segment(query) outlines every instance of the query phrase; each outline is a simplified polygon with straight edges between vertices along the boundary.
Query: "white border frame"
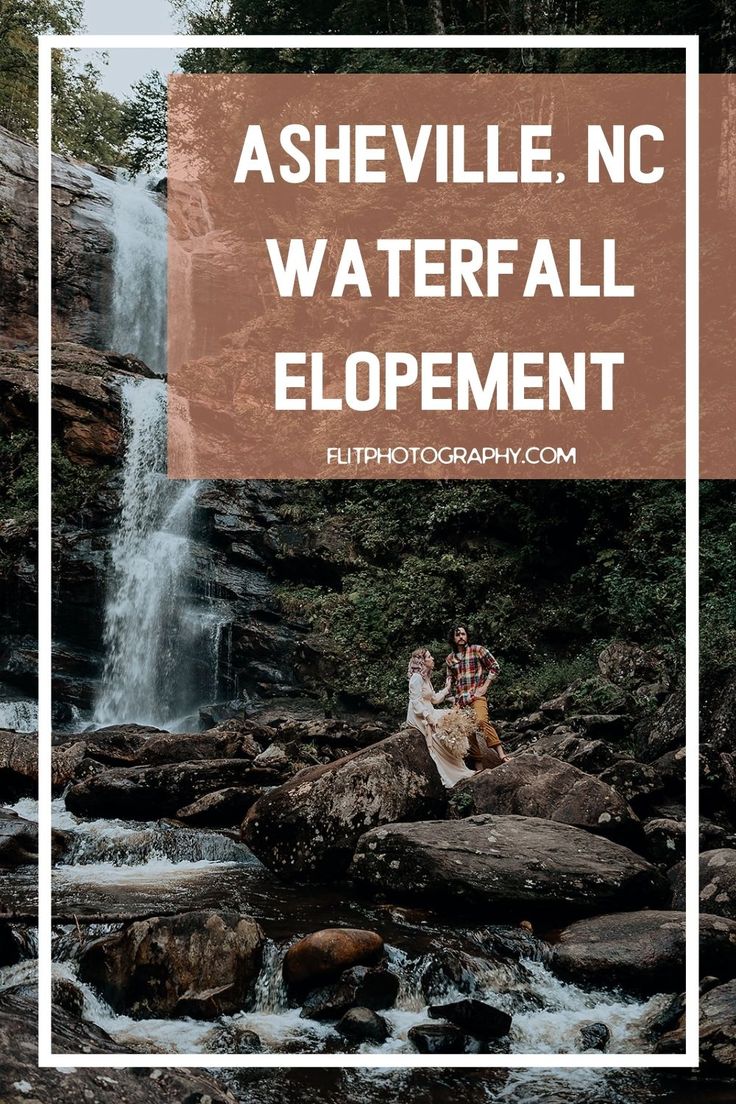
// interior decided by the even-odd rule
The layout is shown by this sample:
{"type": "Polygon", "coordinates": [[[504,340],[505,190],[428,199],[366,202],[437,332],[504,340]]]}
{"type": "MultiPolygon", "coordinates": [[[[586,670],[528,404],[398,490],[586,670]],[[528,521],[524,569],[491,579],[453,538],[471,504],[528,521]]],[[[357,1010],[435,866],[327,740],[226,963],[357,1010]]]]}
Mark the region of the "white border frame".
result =
{"type": "Polygon", "coordinates": [[[699,1004],[698,771],[699,674],[698,606],[699,538],[699,330],[699,37],[687,35],[585,35],[395,36],[368,35],[290,36],[74,35],[39,37],[39,215],[38,219],[39,277],[39,455],[39,693],[39,1011],[38,1015],[39,1067],[81,1067],[88,1068],[165,1067],[233,1068],[282,1067],[404,1068],[408,1067],[497,1068],[694,1068],[699,1064],[698,1030],[699,1004]],[[51,321],[52,314],[51,243],[51,58],[53,49],[95,49],[278,48],[289,47],[385,49],[532,48],[610,49],[615,48],[684,49],[686,61],[686,523],[686,1048],[685,1054],[547,1054],[537,1055],[287,1054],[225,1055],[203,1054],[65,1054],[52,1052],[51,1023],[51,869],[51,590],[51,321]]]}

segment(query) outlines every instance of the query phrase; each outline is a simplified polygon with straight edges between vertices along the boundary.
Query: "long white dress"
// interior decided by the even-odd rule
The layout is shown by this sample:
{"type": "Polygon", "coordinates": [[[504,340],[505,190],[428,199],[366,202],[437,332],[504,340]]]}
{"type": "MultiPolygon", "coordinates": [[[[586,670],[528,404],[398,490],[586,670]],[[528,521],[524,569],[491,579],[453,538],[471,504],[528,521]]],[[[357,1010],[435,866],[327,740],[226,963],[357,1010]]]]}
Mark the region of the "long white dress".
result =
{"type": "Polygon", "coordinates": [[[444,785],[450,788],[460,781],[473,775],[473,771],[467,767],[460,756],[452,754],[436,737],[428,722],[437,723],[442,716],[443,711],[433,708],[445,700],[449,690],[434,691],[430,681],[416,672],[409,680],[409,701],[406,720],[408,724],[418,729],[424,735],[430,755],[435,763],[444,785]]]}

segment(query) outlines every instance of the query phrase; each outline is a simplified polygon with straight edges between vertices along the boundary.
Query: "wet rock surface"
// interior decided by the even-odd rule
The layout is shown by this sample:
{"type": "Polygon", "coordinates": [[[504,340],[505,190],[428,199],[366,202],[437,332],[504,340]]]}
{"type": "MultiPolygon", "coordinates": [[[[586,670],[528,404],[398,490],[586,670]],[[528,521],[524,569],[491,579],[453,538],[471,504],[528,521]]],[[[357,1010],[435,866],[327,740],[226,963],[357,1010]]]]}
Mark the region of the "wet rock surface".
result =
{"type": "Polygon", "coordinates": [[[304,1018],[319,1020],[337,1019],[351,1007],[359,1006],[377,1010],[390,1008],[395,1002],[400,986],[400,976],[387,969],[375,969],[362,966],[355,966],[342,972],[338,980],[332,984],[311,990],[303,1003],[300,1015],[304,1018]]]}
{"type": "Polygon", "coordinates": [[[245,1006],[260,966],[264,936],[258,925],[250,918],[233,913],[206,913],[192,912],[165,918],[154,918],[129,925],[118,935],[101,937],[85,948],[80,956],[80,976],[95,985],[113,1007],[141,1016],[174,1015],[210,1019],[239,1010],[245,1006]]]}
{"type": "Polygon", "coordinates": [[[282,878],[299,881],[339,878],[349,865],[357,839],[370,826],[410,819],[422,819],[444,810],[445,799],[444,788],[431,760],[424,740],[418,732],[408,729],[333,763],[304,771],[285,785],[265,795],[249,811],[242,827],[243,839],[265,864],[282,878]]]}
{"type": "Polygon", "coordinates": [[[287,986],[301,990],[307,990],[335,978],[345,970],[355,966],[375,964],[381,957],[384,945],[382,937],[377,932],[355,929],[327,929],[310,934],[289,948],[284,959],[282,971],[287,986]]]}
{"type": "Polygon", "coordinates": [[[581,920],[564,929],[553,952],[553,968],[565,977],[591,983],[616,984],[653,993],[670,987],[682,987],[684,976],[685,946],[685,913],[652,911],[619,913],[581,920]]]}
{"type": "Polygon", "coordinates": [[[512,1023],[512,1016],[482,1001],[475,999],[465,999],[444,1004],[430,1005],[428,1009],[429,1016],[433,1019],[446,1021],[461,1029],[467,1034],[481,1040],[497,1039],[508,1034],[512,1023]]]}
{"type": "Polygon", "coordinates": [[[461,806],[470,814],[491,813],[539,817],[613,836],[629,836],[639,820],[620,795],[603,782],[571,765],[549,756],[527,753],[516,755],[494,770],[485,770],[455,787],[452,794],[454,807],[461,806]]]}
{"type": "Polygon", "coordinates": [[[700,896],[701,908],[725,917],[736,919],[736,850],[725,848],[703,853],[700,858],[700,896]]]}
{"type": "Polygon", "coordinates": [[[643,904],[662,902],[667,895],[667,882],[655,868],[627,848],[569,826],[538,818],[486,814],[459,821],[392,825],[371,830],[359,839],[350,875],[379,892],[393,891],[435,901],[439,907],[470,906],[517,908],[521,905],[599,911],[635,899],[643,904]]]}

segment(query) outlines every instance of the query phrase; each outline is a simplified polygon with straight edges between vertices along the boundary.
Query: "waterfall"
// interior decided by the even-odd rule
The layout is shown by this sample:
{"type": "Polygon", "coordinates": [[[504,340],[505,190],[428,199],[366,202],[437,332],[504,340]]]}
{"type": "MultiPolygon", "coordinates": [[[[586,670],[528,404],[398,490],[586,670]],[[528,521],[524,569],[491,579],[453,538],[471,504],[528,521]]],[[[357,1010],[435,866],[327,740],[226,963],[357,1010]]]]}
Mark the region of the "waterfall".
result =
{"type": "Polygon", "coordinates": [[[141,175],[133,181],[126,181],[119,176],[110,192],[112,204],[112,231],[114,238],[112,305],[109,346],[118,353],[132,353],[158,373],[166,372],[166,286],[167,232],[166,215],[147,186],[147,178],[141,175]]]}
{"type": "Polygon", "coordinates": [[[165,477],[167,423],[165,383],[157,380],[129,380],[122,387],[121,396],[125,449],[119,521],[113,538],[104,631],[105,663],[94,719],[98,725],[125,722],[166,725],[171,719],[193,711],[200,703],[199,680],[192,677],[192,663],[207,661],[210,673],[217,660],[209,611],[200,608],[196,596],[188,591],[187,577],[192,565],[192,527],[197,486],[195,481],[170,481],[165,477]]]}
{"type": "MultiPolygon", "coordinates": [[[[196,481],[169,481],[166,476],[167,448],[167,392],[163,379],[128,379],[122,384],[121,400],[124,452],[119,517],[112,541],[103,634],[105,661],[93,719],[97,725],[133,722],[172,727],[172,720],[195,712],[217,684],[219,633],[211,607],[192,591],[196,481]]],[[[129,182],[119,179],[108,183],[112,209],[112,229],[115,239],[110,331],[112,347],[118,352],[131,353],[162,374],[166,369],[166,216],[143,181],[129,182]]]]}

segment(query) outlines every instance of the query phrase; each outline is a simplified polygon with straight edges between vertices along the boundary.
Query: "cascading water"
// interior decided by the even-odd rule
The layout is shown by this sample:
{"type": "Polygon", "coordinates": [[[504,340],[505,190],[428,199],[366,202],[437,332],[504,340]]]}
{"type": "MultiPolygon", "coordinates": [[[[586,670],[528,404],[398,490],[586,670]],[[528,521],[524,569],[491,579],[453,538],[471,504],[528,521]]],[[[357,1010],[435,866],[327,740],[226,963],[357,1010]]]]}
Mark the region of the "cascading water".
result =
{"type": "Polygon", "coordinates": [[[191,567],[193,517],[197,482],[168,481],[164,473],[166,458],[166,392],[162,380],[132,380],[124,384],[121,393],[125,447],[120,515],[111,550],[111,567],[104,627],[105,665],[94,717],[96,723],[134,722],[161,725],[196,708],[199,703],[198,687],[192,676],[190,663],[198,656],[208,657],[216,664],[209,613],[198,609],[196,599],[187,593],[187,571],[191,567]]]}
{"type": "MultiPolygon", "coordinates": [[[[99,725],[132,721],[172,728],[172,720],[194,712],[216,684],[218,635],[213,629],[213,611],[191,592],[194,508],[198,482],[166,480],[167,398],[164,380],[130,379],[120,389],[125,450],[119,521],[112,543],[104,629],[105,663],[93,719],[99,725]]],[[[135,354],[159,373],[166,370],[165,280],[167,239],[166,216],[143,181],[129,182],[119,179],[108,185],[112,208],[112,230],[115,238],[110,342],[115,351],[135,354]]]]}
{"type": "Polygon", "coordinates": [[[117,352],[134,354],[157,373],[166,372],[166,318],[165,311],[166,289],[167,229],[166,216],[149,189],[144,175],[130,182],[119,176],[110,192],[112,204],[112,231],[114,240],[112,308],[109,345],[117,352]]]}

